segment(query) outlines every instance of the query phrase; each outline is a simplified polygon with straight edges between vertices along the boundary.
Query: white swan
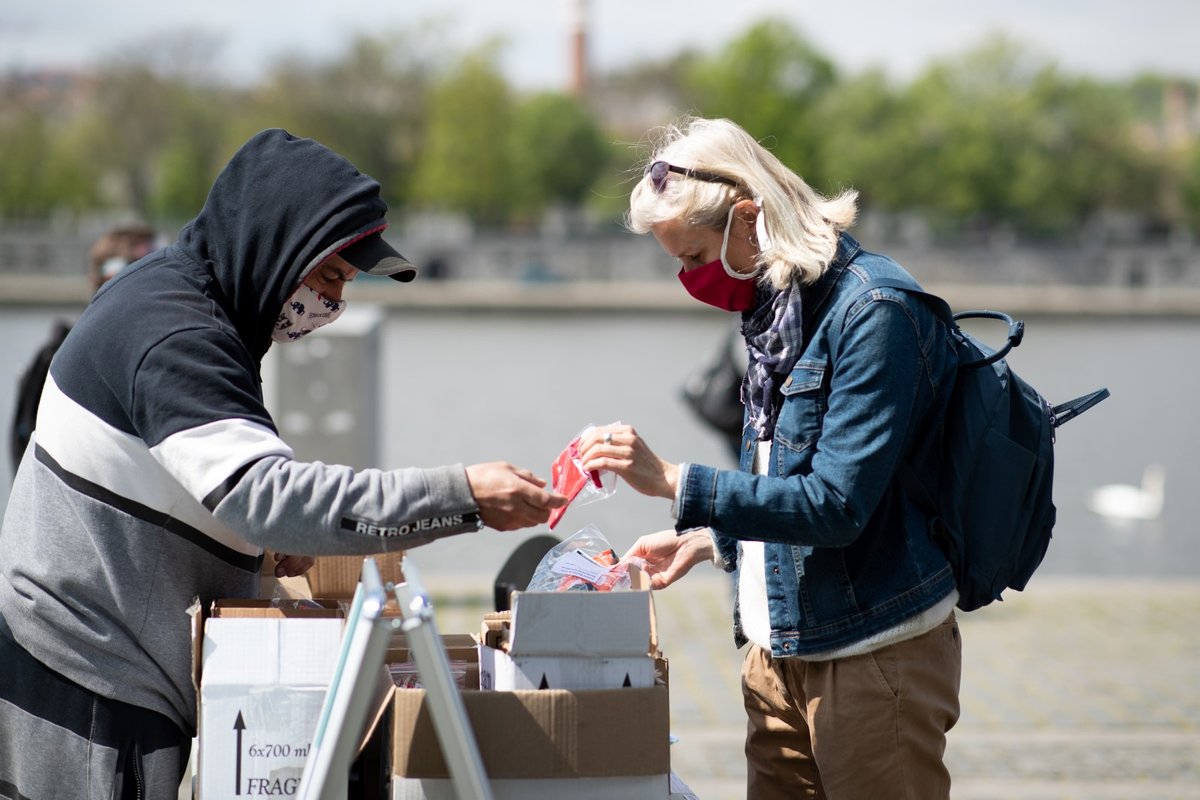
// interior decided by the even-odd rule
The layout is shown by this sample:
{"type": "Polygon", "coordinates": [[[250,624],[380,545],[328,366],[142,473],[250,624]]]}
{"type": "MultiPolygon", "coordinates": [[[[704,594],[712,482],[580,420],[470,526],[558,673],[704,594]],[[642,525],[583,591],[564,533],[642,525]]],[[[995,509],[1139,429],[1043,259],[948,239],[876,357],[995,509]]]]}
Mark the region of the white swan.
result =
{"type": "Polygon", "coordinates": [[[1147,466],[1144,471],[1141,486],[1117,484],[1101,486],[1093,491],[1088,506],[1094,512],[1112,520],[1148,520],[1157,519],[1161,514],[1163,506],[1165,482],[1165,466],[1155,463],[1147,466]]]}

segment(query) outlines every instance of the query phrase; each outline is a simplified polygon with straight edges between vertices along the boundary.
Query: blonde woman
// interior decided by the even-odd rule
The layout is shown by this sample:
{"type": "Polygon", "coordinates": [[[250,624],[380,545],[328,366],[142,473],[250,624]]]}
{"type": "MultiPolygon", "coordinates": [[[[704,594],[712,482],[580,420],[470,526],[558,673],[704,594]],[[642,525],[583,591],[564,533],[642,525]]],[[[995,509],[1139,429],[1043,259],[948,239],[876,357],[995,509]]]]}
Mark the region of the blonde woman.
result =
{"type": "Polygon", "coordinates": [[[917,287],[912,277],[890,258],[865,251],[847,232],[856,217],[856,194],[822,197],[732,121],[694,118],[667,130],[631,195],[627,224],[636,234],[650,233],[680,266],[679,279],[694,299],[741,315],[748,369],[742,392],[746,415],[738,471],[659,458],[631,425],[595,429],[581,444],[586,469],[611,469],[639,492],[671,500],[677,528],[641,537],[630,552],[648,559],[655,587],[664,588],[704,561],[737,573],[735,641],[749,645],[743,670],[749,798],[947,798],[951,781],[943,762],[946,733],[958,720],[961,643],[953,611],[958,597],[950,565],[928,534],[928,522],[896,482],[897,472],[937,430],[958,362],[946,328],[918,296],[876,280],[917,287]]]}

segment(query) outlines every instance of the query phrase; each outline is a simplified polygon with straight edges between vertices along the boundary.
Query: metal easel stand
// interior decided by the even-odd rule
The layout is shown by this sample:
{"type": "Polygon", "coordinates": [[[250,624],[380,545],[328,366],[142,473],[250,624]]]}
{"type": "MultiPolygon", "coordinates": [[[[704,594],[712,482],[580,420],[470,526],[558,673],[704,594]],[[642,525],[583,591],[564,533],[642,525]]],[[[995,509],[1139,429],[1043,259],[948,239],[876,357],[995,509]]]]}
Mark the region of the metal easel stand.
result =
{"type": "Polygon", "coordinates": [[[322,708],[295,800],[347,800],[350,768],[358,749],[368,715],[379,699],[380,679],[390,635],[390,625],[381,617],[387,598],[377,566],[372,558],[365,558],[362,577],[354,595],[337,663],[322,708]]]}
{"type": "Polygon", "coordinates": [[[455,795],[460,800],[494,800],[480,753],[459,692],[454,682],[447,657],[435,624],[433,609],[419,579],[419,572],[407,556],[402,567],[406,582],[398,585],[388,584],[399,604],[402,618],[400,626],[407,637],[430,708],[431,717],[451,777],[455,795]]]}

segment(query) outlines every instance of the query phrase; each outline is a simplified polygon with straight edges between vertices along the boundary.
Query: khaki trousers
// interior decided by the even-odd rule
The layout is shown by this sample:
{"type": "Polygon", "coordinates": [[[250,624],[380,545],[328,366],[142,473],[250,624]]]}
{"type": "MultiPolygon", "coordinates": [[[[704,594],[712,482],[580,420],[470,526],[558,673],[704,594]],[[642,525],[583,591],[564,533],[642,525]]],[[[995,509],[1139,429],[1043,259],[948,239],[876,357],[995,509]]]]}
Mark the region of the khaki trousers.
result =
{"type": "Polygon", "coordinates": [[[749,722],[745,747],[748,768],[747,797],[751,800],[822,798],[830,800],[936,800],[949,797],[950,777],[943,763],[947,731],[958,721],[961,666],[961,640],[954,613],[929,633],[863,655],[827,661],[806,662],[798,658],[775,658],[759,647],[751,646],[743,665],[743,696],[749,722]]]}

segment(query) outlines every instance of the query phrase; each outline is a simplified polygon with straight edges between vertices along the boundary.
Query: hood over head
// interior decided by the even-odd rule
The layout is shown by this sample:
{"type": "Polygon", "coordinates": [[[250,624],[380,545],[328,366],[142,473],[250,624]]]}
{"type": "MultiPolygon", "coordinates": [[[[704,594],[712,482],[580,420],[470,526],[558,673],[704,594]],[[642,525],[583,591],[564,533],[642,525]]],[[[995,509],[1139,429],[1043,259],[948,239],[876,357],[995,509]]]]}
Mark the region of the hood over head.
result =
{"type": "MultiPolygon", "coordinates": [[[[347,159],[311,139],[297,137],[281,129],[268,129],[254,136],[238,150],[214,182],[202,210],[181,232],[178,245],[204,265],[224,296],[224,306],[253,356],[260,360],[270,345],[273,326],[281,308],[309,272],[331,254],[357,242],[357,251],[369,244],[368,264],[380,264],[379,273],[410,281],[416,270],[378,236],[386,226],[386,203],[380,198],[380,183],[357,170],[347,159]]],[[[364,263],[363,255],[352,250],[351,264],[364,263]]]]}

